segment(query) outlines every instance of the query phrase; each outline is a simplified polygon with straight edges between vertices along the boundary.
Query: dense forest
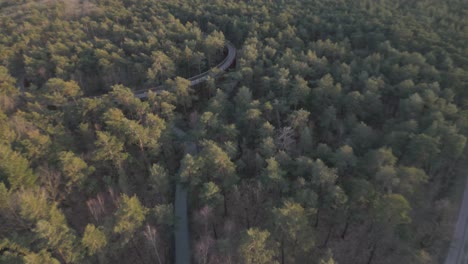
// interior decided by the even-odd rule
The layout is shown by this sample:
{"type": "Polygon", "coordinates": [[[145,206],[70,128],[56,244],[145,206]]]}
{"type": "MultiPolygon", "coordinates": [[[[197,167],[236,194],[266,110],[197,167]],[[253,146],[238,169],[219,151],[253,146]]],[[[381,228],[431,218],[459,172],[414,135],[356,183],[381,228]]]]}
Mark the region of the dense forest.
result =
{"type": "Polygon", "coordinates": [[[175,184],[181,184],[188,192],[191,262],[263,264],[277,263],[346,264],[440,263],[444,259],[457,211],[457,187],[466,173],[468,122],[468,10],[466,0],[293,0],[169,0],[0,0],[0,263],[173,263],[175,259],[174,232],[180,223],[174,214],[175,184]],[[223,75],[192,87],[187,78],[206,71],[224,59],[226,39],[236,46],[238,53],[235,64],[223,75]],[[142,100],[134,97],[133,91],[158,86],[163,87],[142,100]],[[184,151],[190,143],[197,148],[192,154],[184,151]]]}

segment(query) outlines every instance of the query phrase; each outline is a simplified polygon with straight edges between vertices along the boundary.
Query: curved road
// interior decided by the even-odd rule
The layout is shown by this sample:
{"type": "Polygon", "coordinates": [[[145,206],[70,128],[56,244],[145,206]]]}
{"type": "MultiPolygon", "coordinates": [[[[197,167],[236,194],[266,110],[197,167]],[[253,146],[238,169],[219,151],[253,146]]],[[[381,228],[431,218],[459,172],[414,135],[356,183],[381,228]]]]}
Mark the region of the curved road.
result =
{"type": "MultiPolygon", "coordinates": [[[[209,77],[217,77],[229,68],[233,63],[236,57],[237,52],[235,47],[230,42],[226,41],[225,46],[228,52],[228,53],[224,60],[216,66],[205,72],[187,79],[190,81],[190,86],[194,86],[208,80],[209,77]]],[[[157,92],[163,89],[165,87],[162,85],[160,86],[144,89],[133,91],[136,97],[141,99],[147,97],[149,91],[157,92]]]]}
{"type": "Polygon", "coordinates": [[[456,224],[453,236],[448,252],[445,264],[464,264],[468,263],[468,252],[467,248],[468,236],[468,180],[466,180],[466,185],[464,190],[463,199],[460,206],[459,215],[456,224]]]}

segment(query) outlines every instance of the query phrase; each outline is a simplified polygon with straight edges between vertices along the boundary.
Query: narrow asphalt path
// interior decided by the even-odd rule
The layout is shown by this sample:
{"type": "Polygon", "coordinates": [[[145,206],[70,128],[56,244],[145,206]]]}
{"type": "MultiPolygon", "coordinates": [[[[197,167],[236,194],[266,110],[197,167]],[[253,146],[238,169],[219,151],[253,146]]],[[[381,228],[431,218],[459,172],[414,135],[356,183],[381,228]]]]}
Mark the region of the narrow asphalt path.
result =
{"type": "MultiPolygon", "coordinates": [[[[190,242],[190,234],[188,220],[188,209],[187,202],[188,196],[187,191],[182,184],[178,183],[176,186],[175,203],[175,215],[177,223],[175,233],[175,264],[187,264],[191,263],[190,242]]],[[[236,57],[236,49],[230,42],[226,42],[226,46],[228,53],[224,60],[215,67],[199,75],[189,78],[190,82],[190,86],[194,86],[207,80],[211,77],[217,77],[229,68],[233,63],[236,57]]],[[[172,129],[174,133],[185,145],[184,153],[194,155],[196,152],[196,144],[193,142],[184,142],[184,138],[186,137],[186,133],[176,126],[172,129]]],[[[139,98],[146,98],[149,90],[157,91],[160,87],[157,87],[135,92],[135,96],[139,98]]]]}
{"type": "MultiPolygon", "coordinates": [[[[176,224],[177,222],[175,233],[175,264],[187,264],[191,262],[190,243],[190,236],[188,220],[188,194],[186,188],[182,184],[178,183],[176,186],[175,203],[175,210],[176,224]]],[[[196,152],[196,146],[194,142],[189,142],[185,144],[185,154],[189,154],[194,155],[196,152]]],[[[175,130],[179,130],[176,127],[175,130]]]]}
{"type": "Polygon", "coordinates": [[[468,180],[466,180],[464,192],[463,199],[460,206],[459,214],[455,228],[453,236],[445,262],[445,264],[464,264],[468,263],[468,252],[467,248],[468,242],[468,180]]]}
{"type": "Polygon", "coordinates": [[[175,240],[175,264],[186,264],[190,263],[191,258],[190,247],[190,239],[188,225],[188,219],[187,196],[187,190],[180,184],[176,184],[175,205],[175,215],[176,219],[175,240]]]}

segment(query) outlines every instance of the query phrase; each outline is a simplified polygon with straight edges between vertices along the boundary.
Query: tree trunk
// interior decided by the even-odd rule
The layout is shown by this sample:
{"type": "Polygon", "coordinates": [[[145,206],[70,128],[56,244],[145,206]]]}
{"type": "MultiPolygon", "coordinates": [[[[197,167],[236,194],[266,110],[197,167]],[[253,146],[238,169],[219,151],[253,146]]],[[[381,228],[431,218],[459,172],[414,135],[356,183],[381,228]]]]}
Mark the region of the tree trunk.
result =
{"type": "Polygon", "coordinates": [[[329,229],[326,239],[323,246],[324,248],[327,247],[332,231],[333,233],[334,225],[332,224],[329,229]]]}
{"type": "Polygon", "coordinates": [[[183,102],[183,104],[184,114],[187,115],[187,107],[185,102],[183,102]]]}
{"type": "Polygon", "coordinates": [[[321,208],[322,207],[318,206],[316,216],[314,227],[317,229],[319,224],[319,219],[321,208]]]}
{"type": "Polygon", "coordinates": [[[281,123],[280,118],[279,110],[275,109],[277,110],[274,112],[276,112],[277,126],[277,127],[281,127],[281,123]]]}
{"type": "Polygon", "coordinates": [[[140,140],[140,142],[139,146],[142,157],[144,162],[148,169],[149,168],[151,167],[151,164],[148,158],[144,149],[144,145],[140,140]]]}
{"type": "Polygon", "coordinates": [[[126,174],[124,169],[123,169],[121,164],[119,164],[118,167],[118,185],[120,188],[124,193],[129,193],[128,178],[126,174]]]}
{"type": "Polygon", "coordinates": [[[140,251],[136,245],[135,241],[132,237],[131,240],[132,246],[137,254],[138,258],[139,257],[141,261],[141,263],[145,263],[145,262],[142,255],[140,251]]]}
{"type": "Polygon", "coordinates": [[[222,189],[223,200],[224,212],[224,217],[226,218],[228,215],[226,194],[224,187],[222,189]]]}
{"type": "Polygon", "coordinates": [[[215,241],[216,240],[218,239],[216,228],[214,223],[213,222],[212,227],[215,241]]]}
{"type": "Polygon", "coordinates": [[[284,247],[284,237],[282,237],[281,242],[281,264],[284,264],[285,262],[285,258],[284,254],[285,256],[284,247]]]}
{"type": "Polygon", "coordinates": [[[248,212],[248,208],[246,207],[245,206],[246,220],[247,229],[250,229],[250,221],[248,212]]]}
{"type": "Polygon", "coordinates": [[[346,236],[349,225],[350,219],[350,215],[348,215],[348,217],[346,219],[346,223],[343,231],[341,235],[341,238],[344,239],[345,239],[345,235],[346,236]]]}
{"type": "Polygon", "coordinates": [[[321,208],[321,204],[323,199],[322,196],[322,186],[320,186],[318,196],[318,201],[316,217],[315,222],[315,228],[317,229],[319,224],[319,220],[321,208]]]}
{"type": "Polygon", "coordinates": [[[377,244],[373,244],[375,245],[372,247],[371,253],[367,262],[367,264],[371,264],[374,257],[375,252],[377,247],[377,244]]]}

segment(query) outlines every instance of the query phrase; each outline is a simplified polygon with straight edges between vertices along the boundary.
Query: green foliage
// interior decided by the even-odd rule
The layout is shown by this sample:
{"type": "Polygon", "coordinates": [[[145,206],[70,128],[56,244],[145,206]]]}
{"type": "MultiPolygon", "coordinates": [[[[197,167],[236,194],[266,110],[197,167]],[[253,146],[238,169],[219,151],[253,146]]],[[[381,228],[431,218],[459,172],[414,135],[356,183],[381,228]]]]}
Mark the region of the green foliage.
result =
{"type": "Polygon", "coordinates": [[[466,157],[466,139],[468,135],[467,44],[465,4],[463,0],[443,1],[337,1],[222,1],[153,0],[59,1],[5,0],[0,4],[0,231],[0,263],[77,263],[112,262],[127,263],[174,262],[172,241],[174,221],[173,183],[182,183],[188,192],[192,257],[204,263],[348,263],[434,263],[445,250],[442,244],[450,234],[453,190],[466,157]],[[234,43],[237,49],[236,63],[223,76],[192,87],[190,78],[218,64],[226,56],[225,39],[234,43]],[[143,100],[134,96],[134,91],[154,87],[143,100]]]}
{"type": "Polygon", "coordinates": [[[174,217],[173,206],[172,204],[160,204],[162,205],[157,205],[154,209],[154,213],[156,217],[157,221],[158,224],[170,226],[174,225],[174,221],[175,221],[174,217]]]}
{"type": "Polygon", "coordinates": [[[390,225],[408,224],[412,221],[409,215],[411,208],[408,202],[402,195],[396,194],[390,194],[382,197],[382,199],[378,201],[377,206],[377,216],[379,221],[383,223],[384,222],[390,225]]]}
{"type": "Polygon", "coordinates": [[[233,184],[237,181],[237,176],[235,170],[235,165],[230,159],[226,152],[218,146],[215,142],[211,141],[204,141],[203,144],[203,149],[200,154],[198,158],[200,164],[202,164],[201,171],[206,177],[220,181],[225,189],[233,184]]]}
{"type": "Polygon", "coordinates": [[[88,224],[85,229],[82,240],[81,242],[84,247],[88,249],[88,253],[89,255],[93,255],[102,250],[104,249],[107,244],[107,239],[105,234],[103,231],[91,224],[88,224]]]}
{"type": "Polygon", "coordinates": [[[160,51],[156,51],[151,54],[152,64],[151,68],[148,69],[148,73],[147,74],[150,81],[155,82],[161,82],[161,81],[173,76],[175,72],[175,65],[173,61],[171,60],[169,56],[160,51]]]}
{"type": "Polygon", "coordinates": [[[44,98],[48,104],[61,105],[66,103],[71,100],[75,100],[83,94],[78,85],[75,81],[68,81],[68,82],[58,78],[50,78],[44,85],[44,98]]]}
{"type": "Polygon", "coordinates": [[[285,201],[281,207],[273,209],[274,221],[275,229],[279,231],[275,232],[279,237],[276,239],[281,243],[282,251],[289,257],[286,257],[289,261],[296,262],[297,254],[298,251],[302,253],[311,251],[315,244],[315,235],[309,222],[307,213],[303,207],[300,204],[288,201],[285,201]]]}
{"type": "Polygon", "coordinates": [[[182,160],[181,161],[179,179],[182,183],[187,184],[187,183],[198,184],[200,180],[197,177],[198,174],[200,169],[200,164],[198,164],[196,160],[190,154],[186,154],[182,160]]]}
{"type": "Polygon", "coordinates": [[[127,195],[123,195],[118,209],[116,213],[115,212],[117,221],[113,229],[114,233],[122,234],[130,238],[138,228],[141,227],[146,217],[148,209],[143,206],[140,202],[136,196],[128,197],[127,195]]]}
{"type": "Polygon", "coordinates": [[[171,80],[167,83],[176,96],[179,105],[182,105],[184,108],[191,107],[192,103],[193,95],[193,91],[190,87],[190,81],[181,77],[177,77],[173,80],[171,80]]]}
{"type": "Polygon", "coordinates": [[[10,195],[7,188],[6,187],[3,183],[0,183],[0,210],[7,208],[9,205],[10,195]]]}
{"type": "Polygon", "coordinates": [[[56,259],[51,256],[50,253],[45,250],[42,250],[38,253],[36,253],[32,252],[24,256],[24,263],[27,264],[39,264],[46,263],[55,264],[59,264],[60,262],[56,259]]]}
{"type": "Polygon", "coordinates": [[[214,207],[222,202],[223,197],[221,196],[219,187],[214,183],[212,182],[208,182],[203,185],[202,190],[201,198],[203,203],[211,207],[214,207]]]}
{"type": "Polygon", "coordinates": [[[105,132],[98,131],[97,134],[98,140],[95,142],[97,149],[95,153],[95,158],[98,160],[102,160],[104,161],[109,160],[114,162],[118,164],[127,158],[128,154],[124,153],[123,142],[120,141],[115,137],[105,132]]]}
{"type": "Polygon", "coordinates": [[[70,152],[59,152],[59,157],[61,168],[66,178],[66,186],[71,186],[75,184],[79,186],[83,183],[90,174],[94,171],[94,167],[89,167],[86,162],[79,157],[77,157],[74,153],[70,152]]]}
{"type": "Polygon", "coordinates": [[[46,240],[46,245],[53,250],[68,262],[76,262],[80,260],[81,256],[80,248],[77,247],[76,238],[73,232],[73,230],[68,227],[65,217],[56,207],[57,206],[51,205],[49,213],[47,220],[39,220],[34,231],[38,234],[38,236],[46,240]]]}
{"type": "Polygon", "coordinates": [[[317,159],[312,166],[312,179],[317,185],[322,186],[333,184],[337,177],[336,173],[336,169],[330,168],[324,164],[323,160],[317,159]]]}
{"type": "Polygon", "coordinates": [[[45,219],[49,213],[47,197],[45,191],[41,189],[34,189],[30,190],[26,190],[22,191],[19,195],[19,201],[20,213],[22,217],[28,220],[32,221],[36,221],[40,219],[45,219]]]}
{"type": "Polygon", "coordinates": [[[282,170],[279,164],[276,159],[273,157],[266,160],[267,165],[265,169],[263,171],[263,179],[264,184],[267,188],[278,189],[281,191],[287,191],[288,187],[288,184],[284,177],[286,176],[286,171],[282,170]]]}
{"type": "Polygon", "coordinates": [[[247,232],[239,249],[241,251],[239,252],[244,264],[255,264],[278,263],[273,260],[274,255],[273,250],[270,249],[268,245],[268,239],[270,235],[268,231],[264,231],[257,229],[248,229],[247,232]]]}
{"type": "Polygon", "coordinates": [[[29,161],[19,153],[10,149],[10,148],[4,145],[0,145],[0,180],[7,182],[11,189],[16,189],[22,187],[32,187],[36,183],[37,177],[33,172],[30,167],[29,161]]]}
{"type": "Polygon", "coordinates": [[[150,175],[148,181],[148,185],[153,188],[154,191],[155,189],[155,193],[158,193],[165,197],[170,193],[170,184],[168,172],[161,166],[157,164],[153,164],[151,168],[150,169],[150,175]]]}
{"type": "Polygon", "coordinates": [[[22,260],[21,256],[25,255],[29,253],[28,250],[22,247],[16,243],[5,238],[3,238],[0,242],[0,251],[2,251],[2,253],[0,256],[0,261],[4,262],[5,263],[14,263],[12,264],[21,263],[25,263],[22,260]]]}
{"type": "Polygon", "coordinates": [[[324,257],[320,259],[320,260],[319,264],[334,264],[336,263],[333,258],[331,252],[327,252],[327,256],[324,257]]]}
{"type": "Polygon", "coordinates": [[[17,96],[19,95],[19,91],[18,90],[15,86],[15,80],[9,73],[8,69],[2,66],[0,66],[0,110],[5,111],[12,109],[15,105],[17,96]]]}

